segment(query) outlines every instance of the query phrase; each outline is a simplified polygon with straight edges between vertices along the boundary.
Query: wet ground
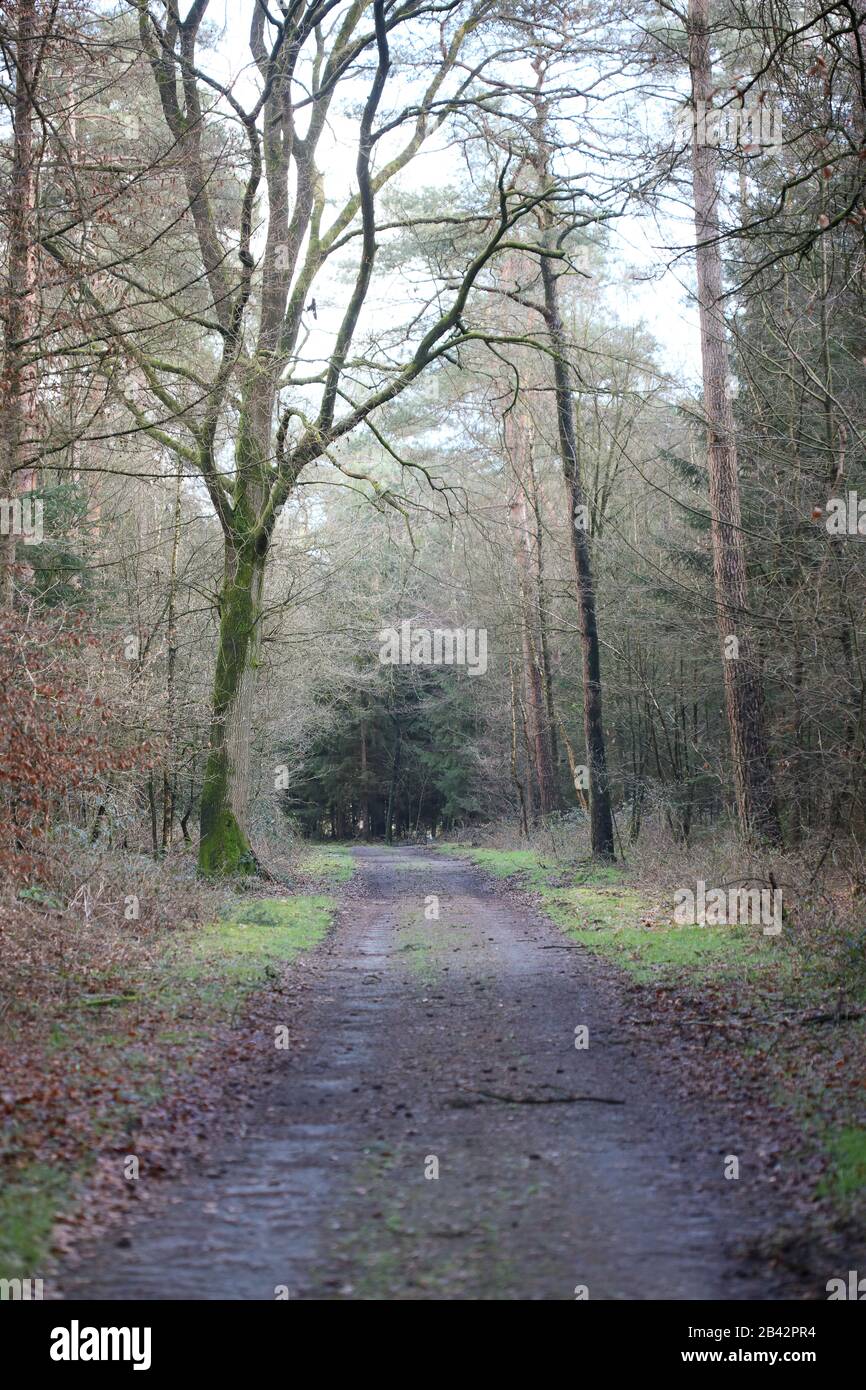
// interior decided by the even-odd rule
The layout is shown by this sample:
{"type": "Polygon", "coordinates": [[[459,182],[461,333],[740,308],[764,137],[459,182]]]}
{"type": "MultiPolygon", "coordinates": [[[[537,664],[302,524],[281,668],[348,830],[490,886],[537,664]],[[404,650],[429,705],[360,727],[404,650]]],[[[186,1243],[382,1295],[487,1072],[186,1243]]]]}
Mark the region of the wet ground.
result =
{"type": "Polygon", "coordinates": [[[735,1154],[747,1173],[750,1159],[729,1105],[684,1111],[665,1073],[664,1045],[647,1030],[629,1028],[627,987],[541,917],[501,896],[468,863],[426,851],[361,847],[353,895],[328,943],[306,965],[307,981],[298,1017],[273,1019],[288,1026],[292,1044],[243,1126],[139,1218],[86,1251],[80,1264],[63,1272],[60,1285],[67,1298],[196,1299],[707,1299],[779,1297],[781,1291],[738,1253],[773,1220],[765,1199],[749,1181],[725,1179],[726,1157],[735,1154]]]}

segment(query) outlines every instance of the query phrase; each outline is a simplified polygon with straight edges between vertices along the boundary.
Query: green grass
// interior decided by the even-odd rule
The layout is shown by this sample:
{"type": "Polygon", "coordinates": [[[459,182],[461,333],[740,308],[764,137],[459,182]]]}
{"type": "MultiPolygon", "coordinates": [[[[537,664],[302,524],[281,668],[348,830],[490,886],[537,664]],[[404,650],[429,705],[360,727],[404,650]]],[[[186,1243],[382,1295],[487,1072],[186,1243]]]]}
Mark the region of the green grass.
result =
{"type": "Polygon", "coordinates": [[[534,884],[546,882],[554,866],[539,859],[535,852],[527,850],[514,850],[510,851],[480,848],[476,849],[450,842],[444,842],[436,846],[442,850],[468,858],[474,863],[497,877],[507,878],[519,875],[534,884]]]}
{"type": "Polygon", "coordinates": [[[311,877],[321,879],[330,884],[346,883],[352,876],[355,866],[355,861],[349,846],[341,844],[319,845],[304,850],[301,859],[301,865],[303,872],[311,877]]]}
{"type": "Polygon", "coordinates": [[[756,928],[745,926],[707,927],[645,922],[646,905],[638,894],[632,891],[585,884],[571,889],[540,890],[545,913],[581,945],[610,959],[644,983],[685,971],[705,979],[710,974],[759,974],[778,959],[779,949],[756,928]]]}
{"type": "Polygon", "coordinates": [[[824,1147],[830,1159],[830,1169],[818,1188],[819,1195],[827,1195],[840,1199],[850,1198],[862,1192],[866,1185],[866,1129],[852,1126],[829,1132],[824,1138],[824,1147]]]}
{"type": "Polygon", "coordinates": [[[224,919],[194,933],[187,954],[193,973],[197,966],[216,966],[219,971],[233,977],[262,976],[268,966],[292,960],[300,951],[311,949],[321,941],[327,932],[336,904],[333,898],[323,895],[302,895],[283,899],[256,899],[235,904],[224,919]]]}
{"type": "Polygon", "coordinates": [[[41,1278],[54,1223],[59,1212],[68,1200],[71,1183],[70,1175],[46,1164],[33,1164],[20,1176],[5,1186],[0,1196],[0,1278],[41,1278]]]}

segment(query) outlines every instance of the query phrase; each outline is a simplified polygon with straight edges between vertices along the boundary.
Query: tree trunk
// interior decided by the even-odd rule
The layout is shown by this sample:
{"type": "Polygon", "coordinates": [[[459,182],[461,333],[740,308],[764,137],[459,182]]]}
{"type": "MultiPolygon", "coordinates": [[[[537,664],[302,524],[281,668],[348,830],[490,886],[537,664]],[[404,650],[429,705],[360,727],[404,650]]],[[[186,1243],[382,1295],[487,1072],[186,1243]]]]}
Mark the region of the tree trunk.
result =
{"type": "Polygon", "coordinates": [[[393,843],[394,833],[393,818],[394,814],[401,754],[402,734],[402,726],[398,723],[396,729],[396,739],[392,767],[392,775],[390,781],[385,832],[385,840],[389,845],[393,843]]]}
{"type": "Polygon", "coordinates": [[[154,859],[158,858],[160,853],[157,826],[157,811],[154,778],[152,773],[147,782],[147,796],[150,814],[150,820],[152,851],[154,859]]]}
{"type": "MultiPolygon", "coordinates": [[[[38,46],[35,0],[19,0],[15,37],[15,87],[12,162],[4,218],[8,231],[6,282],[3,295],[3,359],[0,374],[0,501],[11,502],[33,486],[33,472],[23,465],[35,433],[36,367],[32,359],[34,352],[36,267],[35,218],[35,162],[33,119],[36,96],[34,88],[38,46]]],[[[8,513],[8,532],[0,537],[0,608],[12,608],[17,545],[12,513],[8,513]]]]}
{"type": "Polygon", "coordinates": [[[513,664],[509,660],[511,703],[511,748],[510,763],[512,779],[516,787],[518,793],[521,812],[521,827],[523,836],[527,838],[529,830],[527,811],[526,796],[521,778],[520,779],[517,751],[518,747],[517,730],[517,706],[515,682],[513,664]]]}
{"type": "MultiPolygon", "coordinates": [[[[718,190],[718,157],[715,147],[700,138],[699,122],[695,118],[692,141],[697,273],[703,374],[704,408],[708,423],[708,464],[715,596],[722,654],[726,710],[730,733],[736,800],[741,831],[777,843],[781,835],[763,719],[763,693],[749,628],[746,569],[741,524],[741,511],[734,418],[728,389],[729,361],[722,305],[722,265],[719,245],[718,190]]],[[[712,79],[708,0],[689,0],[689,62],[695,115],[700,101],[709,107],[712,95],[712,79]]]]}
{"type": "Polygon", "coordinates": [[[260,866],[247,836],[246,821],[250,791],[251,740],[258,676],[265,569],[275,517],[266,528],[262,520],[270,488],[271,428],[275,394],[272,363],[255,362],[244,385],[244,402],[240,415],[236,448],[236,477],[231,514],[222,518],[225,541],[224,579],[219,601],[220,625],[213,693],[210,745],[202,792],[199,871],[208,876],[255,872],[260,866]]]}
{"type": "Polygon", "coordinates": [[[562,803],[558,780],[558,768],[557,717],[555,708],[548,636],[548,615],[543,556],[543,524],[540,499],[533,458],[530,452],[529,469],[529,479],[536,540],[533,553],[535,591],[537,602],[537,622],[539,634],[540,658],[546,710],[550,761],[552,770],[554,807],[560,810],[562,803]]]}
{"type": "Polygon", "coordinates": [[[180,539],[182,470],[179,459],[176,472],[167,618],[167,649],[166,694],[167,725],[163,774],[163,801],[162,850],[167,853],[171,846],[175,816],[175,795],[177,779],[176,757],[177,745],[177,706],[176,673],[178,643],[177,620],[177,567],[180,539]]]}
{"type": "Polygon", "coordinates": [[[588,526],[582,524],[587,512],[579,463],[567,347],[559,308],[557,279],[552,258],[543,254],[540,259],[547,322],[554,353],[555,391],[561,459],[570,502],[569,534],[575,574],[582,658],[582,678],[584,705],[584,729],[588,761],[591,849],[594,856],[611,862],[615,857],[613,824],[603,722],[600,658],[595,593],[591,564],[588,526]]]}
{"type": "Polygon", "coordinates": [[[220,627],[214,687],[210,746],[202,790],[199,870],[209,876],[255,871],[258,865],[245,830],[250,783],[250,731],[254,710],[260,637],[260,623],[265,557],[244,544],[238,549],[229,538],[226,542],[226,573],[220,597],[220,627]]]}
{"type": "Polygon", "coordinates": [[[364,837],[368,842],[372,837],[371,812],[371,802],[369,782],[368,763],[367,729],[366,722],[362,720],[360,728],[360,773],[361,795],[361,812],[363,819],[364,837]]]}
{"type": "Polygon", "coordinates": [[[549,814],[557,805],[555,790],[551,737],[541,655],[541,635],[538,622],[539,604],[537,589],[537,573],[533,565],[533,549],[537,542],[532,534],[526,491],[529,462],[529,421],[515,408],[506,415],[504,423],[505,444],[515,475],[509,510],[511,519],[513,550],[517,567],[528,739],[538,794],[538,805],[541,816],[549,814]]]}

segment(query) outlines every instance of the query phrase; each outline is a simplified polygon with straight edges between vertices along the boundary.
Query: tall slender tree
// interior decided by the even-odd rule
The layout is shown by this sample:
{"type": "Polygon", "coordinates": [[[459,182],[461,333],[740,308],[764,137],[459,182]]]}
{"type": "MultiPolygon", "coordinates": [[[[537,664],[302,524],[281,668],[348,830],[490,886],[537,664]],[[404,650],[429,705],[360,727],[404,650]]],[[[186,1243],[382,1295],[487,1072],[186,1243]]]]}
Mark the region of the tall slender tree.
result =
{"type": "Polygon", "coordinates": [[[590,513],[581,470],[576,429],[571,352],[563,322],[559,294],[559,277],[568,262],[562,251],[569,227],[559,224],[552,199],[555,187],[547,129],[547,113],[543,90],[545,63],[536,59],[537,93],[532,160],[538,185],[545,198],[539,209],[541,243],[539,258],[543,293],[543,313],[551,345],[559,448],[570,513],[569,537],[575,577],[581,649],[584,733],[587,757],[591,850],[601,860],[614,860],[614,830],[603,716],[601,664],[596,595],[591,556],[590,513]]]}
{"type": "Polygon", "coordinates": [[[692,171],[704,405],[707,423],[707,450],[715,599],[723,667],[726,710],[730,736],[735,794],[741,832],[777,843],[781,838],[769,752],[764,726],[762,681],[752,630],[742,526],[735,423],[729,387],[730,373],[724,309],[719,207],[720,189],[718,149],[708,138],[699,114],[712,106],[713,86],[709,0],[688,0],[688,57],[694,115],[692,134],[692,171]]]}
{"type": "MultiPolygon", "coordinates": [[[[0,541],[0,607],[12,607],[17,543],[14,507],[21,505],[21,494],[28,490],[33,478],[30,460],[34,445],[36,390],[35,296],[37,251],[36,192],[39,153],[36,129],[40,74],[47,34],[39,29],[36,0],[21,0],[8,11],[4,51],[13,89],[10,95],[12,123],[12,167],[5,194],[2,219],[6,228],[7,249],[2,301],[2,368],[0,372],[0,497],[7,520],[0,541]]],[[[52,16],[44,22],[50,29],[52,16]]]]}

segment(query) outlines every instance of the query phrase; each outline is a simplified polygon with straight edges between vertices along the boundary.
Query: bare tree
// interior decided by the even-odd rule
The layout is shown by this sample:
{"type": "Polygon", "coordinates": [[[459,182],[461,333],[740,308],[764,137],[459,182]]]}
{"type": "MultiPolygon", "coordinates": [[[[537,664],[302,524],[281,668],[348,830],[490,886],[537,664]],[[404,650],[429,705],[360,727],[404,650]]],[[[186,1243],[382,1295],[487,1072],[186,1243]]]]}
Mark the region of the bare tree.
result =
{"type": "MultiPolygon", "coordinates": [[[[367,324],[365,348],[351,356],[368,298],[381,237],[392,226],[376,213],[382,192],[456,109],[475,100],[472,71],[462,68],[464,51],[492,9],[488,0],[434,4],[312,0],[273,12],[258,0],[251,5],[249,44],[259,79],[259,96],[248,107],[204,66],[202,32],[210,0],[194,0],[184,17],[172,0],[163,19],[136,0],[140,41],[155,79],[184,200],[170,211],[191,223],[208,303],[195,316],[209,343],[200,363],[159,359],[112,315],[111,332],[134,372],[135,389],[121,392],[138,425],[199,470],[222,528],[225,553],[214,685],[210,750],[202,793],[200,867],[206,873],[230,872],[256,865],[244,821],[250,784],[250,724],[257,681],[267,559],[277,518],[309,464],[323,458],[340,465],[331,447],[412,383],[426,366],[469,336],[461,317],[473,285],[512,227],[531,210],[535,200],[506,187],[503,168],[493,179],[494,209],[486,208],[459,286],[445,305],[434,291],[405,328],[377,345],[367,324]],[[318,330],[315,280],[332,255],[357,251],[347,303],[319,364],[301,362],[304,344],[318,330]],[[355,109],[355,189],[325,226],[328,207],[321,161],[329,119],[347,120],[350,102],[355,109]],[[381,111],[396,44],[407,50],[396,63],[403,79],[420,70],[424,86],[404,105],[381,111]],[[233,226],[220,225],[231,198],[217,194],[224,160],[243,171],[233,226]]],[[[167,312],[178,314],[177,300],[165,295],[167,312]]]]}

